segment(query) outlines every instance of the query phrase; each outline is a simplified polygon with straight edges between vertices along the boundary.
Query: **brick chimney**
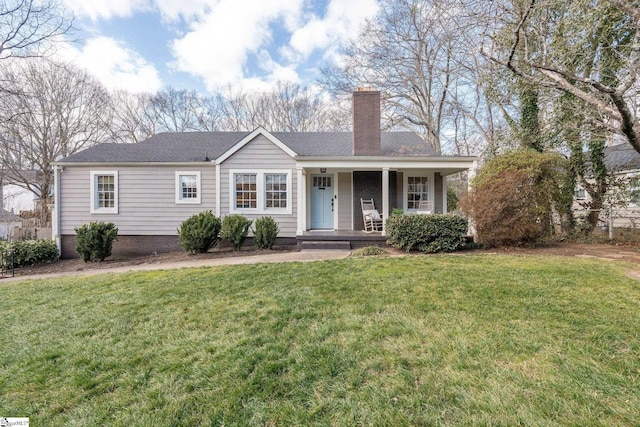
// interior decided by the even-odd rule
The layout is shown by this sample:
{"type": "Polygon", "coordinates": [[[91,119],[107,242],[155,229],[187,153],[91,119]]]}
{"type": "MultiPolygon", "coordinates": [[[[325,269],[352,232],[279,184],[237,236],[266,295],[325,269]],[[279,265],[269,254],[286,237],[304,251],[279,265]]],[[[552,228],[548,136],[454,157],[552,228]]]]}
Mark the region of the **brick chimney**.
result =
{"type": "Polygon", "coordinates": [[[381,155],[381,137],[380,122],[381,118],[380,107],[380,92],[372,88],[358,88],[353,94],[352,112],[353,118],[353,155],[358,156],[374,156],[381,155]]]}

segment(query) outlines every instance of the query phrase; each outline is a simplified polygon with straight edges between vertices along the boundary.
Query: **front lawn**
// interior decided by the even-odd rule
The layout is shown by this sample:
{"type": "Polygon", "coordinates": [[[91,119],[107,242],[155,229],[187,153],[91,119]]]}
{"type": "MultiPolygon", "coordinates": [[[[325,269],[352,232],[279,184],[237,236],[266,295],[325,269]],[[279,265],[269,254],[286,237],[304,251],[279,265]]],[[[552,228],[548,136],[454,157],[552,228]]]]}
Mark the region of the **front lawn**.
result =
{"type": "Polygon", "coordinates": [[[362,258],[304,264],[268,264],[149,272],[0,284],[0,300],[3,304],[0,328],[0,417],[29,417],[32,425],[94,426],[295,425],[491,425],[495,426],[598,425],[636,425],[640,417],[640,283],[625,276],[626,264],[546,257],[452,256],[362,258]]]}

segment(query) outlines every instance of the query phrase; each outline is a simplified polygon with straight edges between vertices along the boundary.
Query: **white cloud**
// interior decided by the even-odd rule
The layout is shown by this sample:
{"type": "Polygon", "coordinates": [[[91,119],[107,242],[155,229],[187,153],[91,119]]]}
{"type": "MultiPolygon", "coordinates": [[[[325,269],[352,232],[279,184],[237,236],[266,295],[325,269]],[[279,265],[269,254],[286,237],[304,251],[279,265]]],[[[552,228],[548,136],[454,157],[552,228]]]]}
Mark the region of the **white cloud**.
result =
{"type": "Polygon", "coordinates": [[[95,37],[87,40],[86,44],[80,49],[71,48],[65,55],[76,64],[85,69],[110,89],[123,89],[133,92],[154,92],[162,88],[162,82],[155,67],[149,63],[136,52],[124,46],[114,39],[106,37],[95,37]]]}
{"type": "Polygon", "coordinates": [[[213,2],[210,0],[155,0],[156,6],[164,18],[170,20],[177,20],[182,17],[186,20],[195,19],[197,20],[205,14],[209,10],[213,2]]]}
{"type": "Polygon", "coordinates": [[[95,21],[99,18],[106,19],[110,19],[114,17],[127,17],[132,15],[138,11],[147,10],[151,7],[149,0],[63,0],[63,4],[69,9],[77,15],[82,16],[87,16],[95,21]]]}
{"type": "Polygon", "coordinates": [[[174,41],[172,45],[173,54],[176,59],[174,65],[177,70],[188,72],[202,78],[210,91],[223,86],[238,84],[243,79],[247,60],[250,54],[254,54],[271,41],[272,35],[269,25],[280,20],[289,25],[293,25],[292,21],[299,15],[302,5],[302,0],[271,0],[267,2],[262,0],[219,0],[208,12],[206,16],[193,24],[190,31],[183,37],[174,41]]]}
{"type": "Polygon", "coordinates": [[[294,31],[291,37],[289,46],[284,50],[290,57],[301,56],[305,60],[315,49],[328,49],[328,53],[324,53],[326,58],[334,54],[339,46],[347,40],[355,38],[366,19],[374,17],[379,8],[376,0],[330,0],[326,14],[323,18],[313,17],[304,26],[294,31]]]}

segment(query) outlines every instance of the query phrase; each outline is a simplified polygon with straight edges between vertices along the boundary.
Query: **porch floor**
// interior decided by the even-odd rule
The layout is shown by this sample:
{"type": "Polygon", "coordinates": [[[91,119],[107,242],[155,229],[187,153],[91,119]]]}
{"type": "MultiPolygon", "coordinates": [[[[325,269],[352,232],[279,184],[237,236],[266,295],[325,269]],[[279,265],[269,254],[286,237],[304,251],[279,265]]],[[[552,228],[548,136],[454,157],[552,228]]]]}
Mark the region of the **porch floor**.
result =
{"type": "Polygon", "coordinates": [[[300,251],[303,242],[349,242],[351,249],[355,249],[367,246],[387,246],[386,240],[386,236],[382,236],[382,232],[372,232],[341,230],[314,230],[310,231],[305,231],[302,236],[297,236],[297,246],[300,251]]]}

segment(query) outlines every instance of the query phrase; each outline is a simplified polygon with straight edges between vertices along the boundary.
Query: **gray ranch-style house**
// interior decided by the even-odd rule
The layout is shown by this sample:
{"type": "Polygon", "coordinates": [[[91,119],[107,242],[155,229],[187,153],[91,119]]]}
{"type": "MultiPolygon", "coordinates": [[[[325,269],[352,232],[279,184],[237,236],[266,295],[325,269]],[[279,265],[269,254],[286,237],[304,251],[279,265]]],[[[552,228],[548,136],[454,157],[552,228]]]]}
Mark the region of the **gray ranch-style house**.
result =
{"type": "Polygon", "coordinates": [[[361,198],[373,198],[376,207],[385,218],[395,207],[407,212],[417,211],[419,201],[430,201],[436,214],[446,212],[446,180],[448,175],[474,169],[477,157],[441,156],[415,132],[380,132],[380,92],[366,89],[353,92],[353,132],[270,132],[262,128],[249,132],[204,132],[162,133],[136,144],[98,144],[55,163],[55,203],[53,217],[53,233],[64,258],[75,257],[75,227],[97,221],[112,222],[118,227],[119,240],[114,245],[114,254],[144,254],[180,250],[177,229],[183,220],[207,209],[221,217],[230,214],[241,214],[251,219],[267,216],[273,217],[280,227],[279,237],[292,242],[313,234],[358,235],[364,230],[361,198]]]}

